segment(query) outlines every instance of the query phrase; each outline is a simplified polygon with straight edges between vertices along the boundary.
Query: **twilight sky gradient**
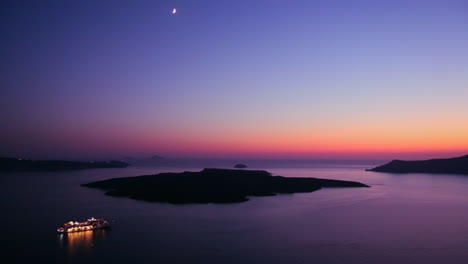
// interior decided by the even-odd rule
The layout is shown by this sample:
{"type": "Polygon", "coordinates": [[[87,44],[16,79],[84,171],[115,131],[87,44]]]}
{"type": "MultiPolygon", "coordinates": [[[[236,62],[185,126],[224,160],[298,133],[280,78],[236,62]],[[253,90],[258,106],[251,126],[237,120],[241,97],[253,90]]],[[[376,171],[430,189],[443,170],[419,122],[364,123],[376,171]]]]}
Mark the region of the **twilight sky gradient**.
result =
{"type": "Polygon", "coordinates": [[[0,98],[0,156],[24,156],[36,158],[77,157],[97,157],[159,154],[169,156],[225,157],[346,158],[417,158],[425,156],[448,156],[468,153],[468,1],[398,1],[278,1],[224,0],[162,1],[64,1],[1,1],[0,98]],[[178,11],[176,15],[170,14],[174,6],[178,11]]]}

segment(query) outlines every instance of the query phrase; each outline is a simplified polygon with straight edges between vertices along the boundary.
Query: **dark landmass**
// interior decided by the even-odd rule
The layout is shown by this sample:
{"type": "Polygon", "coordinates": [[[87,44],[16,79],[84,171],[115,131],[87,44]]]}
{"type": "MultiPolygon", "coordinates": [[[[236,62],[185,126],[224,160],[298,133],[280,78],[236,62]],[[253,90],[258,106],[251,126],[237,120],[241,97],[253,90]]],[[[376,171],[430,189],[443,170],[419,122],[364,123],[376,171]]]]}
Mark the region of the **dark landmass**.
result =
{"type": "Polygon", "coordinates": [[[122,162],[113,160],[109,161],[96,161],[84,162],[72,161],[50,160],[32,160],[28,159],[6,158],[0,158],[0,172],[7,172],[30,171],[49,171],[72,170],[76,170],[98,168],[126,168],[129,164],[122,162]]]}
{"type": "Polygon", "coordinates": [[[152,202],[185,203],[223,203],[242,202],[248,200],[247,196],[268,196],[275,195],[279,193],[290,193],[311,192],[328,187],[369,187],[367,185],[357,182],[321,179],[313,178],[288,178],[280,176],[272,176],[268,171],[254,170],[205,169],[199,172],[163,173],[152,175],[111,179],[84,184],[82,186],[107,190],[106,195],[128,197],[134,199],[143,200],[152,202]]]}
{"type": "Polygon", "coordinates": [[[468,155],[465,156],[445,159],[437,159],[414,161],[410,161],[394,160],[384,165],[373,168],[368,170],[369,171],[384,172],[397,173],[431,173],[454,174],[468,174],[468,155]]]}
{"type": "Polygon", "coordinates": [[[236,168],[245,168],[249,167],[245,164],[241,163],[237,164],[233,167],[236,168]]]}

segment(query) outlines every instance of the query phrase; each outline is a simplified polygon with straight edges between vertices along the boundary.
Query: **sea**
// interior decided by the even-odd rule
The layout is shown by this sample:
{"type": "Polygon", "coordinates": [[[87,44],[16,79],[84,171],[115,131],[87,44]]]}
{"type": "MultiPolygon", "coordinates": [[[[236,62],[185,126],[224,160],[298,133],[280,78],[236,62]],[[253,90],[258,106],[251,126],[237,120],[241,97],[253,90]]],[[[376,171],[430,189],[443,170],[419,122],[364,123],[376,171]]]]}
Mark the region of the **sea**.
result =
{"type": "Polygon", "coordinates": [[[273,174],[288,177],[309,177],[357,181],[372,186],[368,188],[328,188],[309,193],[284,194],[265,197],[251,197],[248,202],[227,204],[193,204],[179,205],[149,202],[106,196],[103,191],[79,186],[84,183],[112,178],[153,174],[164,172],[198,171],[206,167],[233,167],[228,163],[166,166],[132,166],[122,169],[98,169],[58,172],[32,172],[0,174],[0,227],[0,252],[4,263],[241,263],[319,263],[324,264],[385,263],[439,263],[468,264],[468,175],[393,174],[364,171],[381,163],[376,161],[302,161],[254,162],[248,168],[266,170],[273,174]],[[56,229],[71,220],[82,221],[92,217],[103,218],[113,222],[112,229],[57,235],[56,229]]]}

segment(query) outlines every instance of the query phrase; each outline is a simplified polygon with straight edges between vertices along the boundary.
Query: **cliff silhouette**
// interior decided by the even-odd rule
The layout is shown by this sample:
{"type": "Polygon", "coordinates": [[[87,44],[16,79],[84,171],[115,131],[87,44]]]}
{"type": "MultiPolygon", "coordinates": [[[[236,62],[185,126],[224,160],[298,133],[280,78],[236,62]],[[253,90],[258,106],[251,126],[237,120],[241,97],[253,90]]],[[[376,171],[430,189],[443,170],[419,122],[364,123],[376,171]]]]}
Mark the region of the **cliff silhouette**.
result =
{"type": "Polygon", "coordinates": [[[468,155],[454,158],[442,159],[438,159],[424,160],[412,161],[394,160],[384,165],[379,166],[368,170],[369,171],[383,172],[400,173],[418,173],[459,174],[468,174],[468,155]]]}

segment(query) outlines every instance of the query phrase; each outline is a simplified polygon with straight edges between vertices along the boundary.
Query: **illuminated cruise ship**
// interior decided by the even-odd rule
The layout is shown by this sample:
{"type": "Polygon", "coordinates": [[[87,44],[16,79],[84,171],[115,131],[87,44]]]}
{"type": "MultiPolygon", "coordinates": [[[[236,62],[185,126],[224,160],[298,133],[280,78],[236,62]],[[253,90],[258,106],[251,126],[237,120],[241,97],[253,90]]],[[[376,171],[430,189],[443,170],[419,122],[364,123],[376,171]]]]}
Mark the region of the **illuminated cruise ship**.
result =
{"type": "Polygon", "coordinates": [[[68,233],[86,231],[98,229],[101,229],[110,227],[110,223],[107,221],[103,219],[97,219],[93,217],[84,222],[81,222],[71,221],[64,224],[63,227],[58,228],[57,231],[59,233],[68,233]]]}

